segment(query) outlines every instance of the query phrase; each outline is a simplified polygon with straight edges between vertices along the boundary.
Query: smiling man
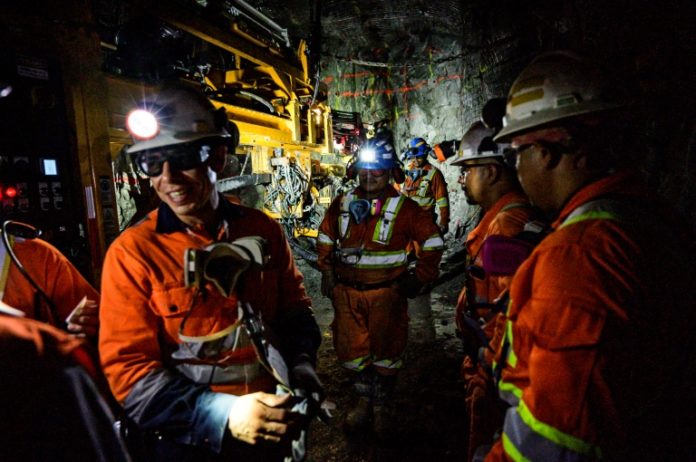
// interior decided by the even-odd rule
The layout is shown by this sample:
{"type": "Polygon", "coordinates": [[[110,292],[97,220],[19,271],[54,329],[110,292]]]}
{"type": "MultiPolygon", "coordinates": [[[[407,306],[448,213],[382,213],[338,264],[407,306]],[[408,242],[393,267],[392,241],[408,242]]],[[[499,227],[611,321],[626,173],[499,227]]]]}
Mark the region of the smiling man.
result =
{"type": "Polygon", "coordinates": [[[238,302],[247,302],[279,336],[281,351],[292,372],[292,386],[320,392],[320,384],[313,369],[320,336],[305,289],[280,226],[262,212],[227,202],[215,189],[216,176],[223,168],[226,154],[236,147],[236,127],[199,92],[188,87],[174,86],[159,91],[128,119],[128,127],[137,141],[128,151],[140,171],[148,177],[162,204],[139,223],[123,232],[107,251],[102,279],[100,355],[111,389],[138,430],[143,433],[147,460],[261,460],[291,442],[302,416],[290,411],[290,395],[274,396],[275,381],[256,357],[249,335],[239,317],[238,302]],[[256,235],[266,243],[268,263],[262,270],[247,271],[231,295],[225,298],[209,281],[201,290],[184,284],[184,257],[188,249],[202,249],[214,243],[224,243],[256,235]]]}

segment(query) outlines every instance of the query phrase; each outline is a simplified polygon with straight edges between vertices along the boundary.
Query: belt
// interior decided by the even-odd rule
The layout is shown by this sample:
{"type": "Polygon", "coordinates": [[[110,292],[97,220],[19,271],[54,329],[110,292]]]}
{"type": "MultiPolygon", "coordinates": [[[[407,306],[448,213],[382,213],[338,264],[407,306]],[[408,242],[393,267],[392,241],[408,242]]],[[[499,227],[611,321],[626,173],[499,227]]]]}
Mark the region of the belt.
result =
{"type": "Polygon", "coordinates": [[[382,282],[376,283],[364,283],[353,281],[347,281],[338,279],[338,283],[352,288],[361,291],[371,290],[390,287],[394,284],[395,280],[390,280],[382,282]]]}

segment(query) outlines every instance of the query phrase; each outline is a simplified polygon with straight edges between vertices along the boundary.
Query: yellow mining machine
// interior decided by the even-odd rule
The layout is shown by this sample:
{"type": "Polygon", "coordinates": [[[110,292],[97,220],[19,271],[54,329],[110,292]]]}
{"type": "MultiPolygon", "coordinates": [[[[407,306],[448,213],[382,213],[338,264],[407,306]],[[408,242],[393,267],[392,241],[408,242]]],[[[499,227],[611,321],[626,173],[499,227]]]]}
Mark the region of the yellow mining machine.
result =
{"type": "Polygon", "coordinates": [[[287,30],[242,0],[177,0],[161,1],[69,0],[57,3],[46,0],[25,1],[7,0],[0,16],[0,114],[4,124],[0,129],[0,202],[3,219],[14,218],[42,227],[45,237],[59,247],[93,282],[98,282],[102,258],[107,246],[123,228],[154,208],[155,202],[145,179],[138,176],[123,154],[132,141],[124,128],[125,115],[163,80],[180,79],[201,87],[216,106],[223,106],[241,131],[240,146],[231,158],[227,177],[220,179],[219,188],[244,203],[261,208],[281,222],[291,238],[315,235],[324,208],[343,187],[348,152],[335,149],[331,110],[326,104],[326,90],[315,78],[308,48],[303,41],[293,48],[287,30]]]}

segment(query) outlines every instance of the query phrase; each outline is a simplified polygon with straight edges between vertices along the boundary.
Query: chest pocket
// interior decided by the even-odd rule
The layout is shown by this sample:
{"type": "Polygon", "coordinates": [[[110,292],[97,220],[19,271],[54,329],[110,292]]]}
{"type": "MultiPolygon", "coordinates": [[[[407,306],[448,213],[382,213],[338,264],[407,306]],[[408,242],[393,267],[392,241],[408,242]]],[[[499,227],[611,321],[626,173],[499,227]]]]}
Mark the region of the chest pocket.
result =
{"type": "Polygon", "coordinates": [[[206,336],[223,330],[237,322],[238,317],[236,297],[225,298],[215,291],[209,290],[204,294],[196,295],[197,289],[179,286],[154,289],[150,306],[158,317],[170,342],[175,343],[180,343],[179,334],[182,322],[186,320],[182,334],[195,337],[206,336]]]}
{"type": "Polygon", "coordinates": [[[436,171],[431,169],[426,172],[426,173],[421,179],[419,186],[417,196],[424,197],[428,196],[428,191],[433,178],[436,171]]]}

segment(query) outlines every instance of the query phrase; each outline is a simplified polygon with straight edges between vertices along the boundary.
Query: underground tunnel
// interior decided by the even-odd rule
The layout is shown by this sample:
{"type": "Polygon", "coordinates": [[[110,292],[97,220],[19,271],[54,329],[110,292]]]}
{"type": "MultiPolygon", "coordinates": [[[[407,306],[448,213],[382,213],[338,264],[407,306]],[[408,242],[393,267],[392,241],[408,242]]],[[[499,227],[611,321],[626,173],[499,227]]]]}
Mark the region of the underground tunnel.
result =
{"type": "MultiPolygon", "coordinates": [[[[599,64],[619,96],[631,102],[630,110],[611,121],[611,143],[630,153],[630,163],[653,196],[672,207],[691,242],[696,221],[696,100],[693,86],[696,75],[696,9],[689,0],[646,1],[560,0],[511,1],[333,0],[173,0],[164,2],[115,0],[7,1],[0,9],[0,112],[3,122],[0,132],[0,198],[2,222],[23,222],[31,228],[3,226],[3,236],[17,230],[18,239],[33,240],[34,232],[57,249],[98,292],[102,288],[107,250],[125,231],[141,224],[160,202],[152,177],[141,172],[133,161],[135,139],[126,124],[130,109],[155,94],[160,84],[177,80],[200,91],[235,125],[239,135],[216,179],[217,190],[232,203],[262,211],[281,227],[305,287],[321,337],[315,370],[325,389],[324,407],[332,416],[330,420],[312,419],[306,435],[306,461],[468,461],[470,429],[461,366],[465,355],[456,320],[458,299],[468,277],[466,240],[486,211],[467,200],[460,181],[464,170],[452,164],[464,150],[462,139],[490,100],[505,101],[519,75],[539,53],[568,49],[599,64]],[[389,439],[345,431],[344,422],[355,400],[353,375],[337,360],[333,301],[322,294],[321,226],[333,201],[356,187],[358,179],[349,175],[364,143],[387,136],[400,165],[407,169],[412,140],[421,137],[430,148],[427,159],[445,178],[449,219],[442,235],[444,250],[434,281],[408,301],[408,341],[402,355],[403,364],[393,391],[394,428],[389,439]]],[[[33,294],[31,304],[50,310],[50,297],[33,294]]],[[[0,277],[0,294],[12,292],[4,272],[0,277]]],[[[5,269],[14,264],[5,250],[0,253],[5,269]]],[[[6,415],[15,411],[10,400],[2,399],[6,415]]],[[[25,316],[42,319],[38,310],[25,316]]]]}

